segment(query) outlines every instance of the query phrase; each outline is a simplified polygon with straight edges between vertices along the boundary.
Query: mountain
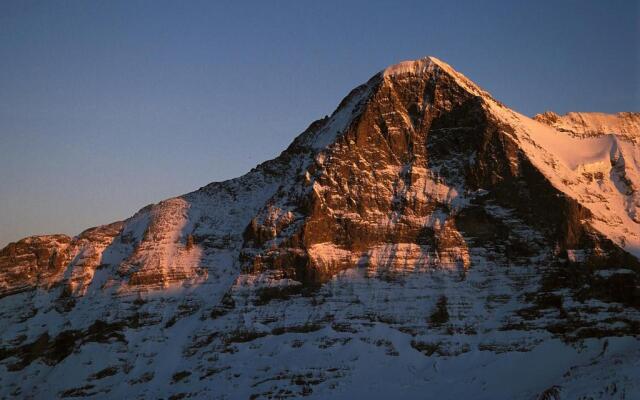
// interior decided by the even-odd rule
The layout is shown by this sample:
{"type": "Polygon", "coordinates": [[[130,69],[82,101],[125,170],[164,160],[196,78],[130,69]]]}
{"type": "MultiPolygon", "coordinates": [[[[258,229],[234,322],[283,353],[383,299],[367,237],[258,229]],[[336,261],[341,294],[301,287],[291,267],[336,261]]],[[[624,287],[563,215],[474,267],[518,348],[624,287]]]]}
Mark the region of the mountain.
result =
{"type": "Polygon", "coordinates": [[[597,113],[541,114],[532,119],[511,110],[445,63],[430,57],[390,66],[350,92],[332,115],[314,122],[278,156],[237,179],[212,183],[193,192],[146,207],[125,221],[89,229],[74,237],[55,235],[29,237],[8,245],[0,253],[0,393],[4,398],[256,398],[331,397],[481,399],[635,398],[640,396],[640,180],[640,113],[601,114],[597,113]]]}

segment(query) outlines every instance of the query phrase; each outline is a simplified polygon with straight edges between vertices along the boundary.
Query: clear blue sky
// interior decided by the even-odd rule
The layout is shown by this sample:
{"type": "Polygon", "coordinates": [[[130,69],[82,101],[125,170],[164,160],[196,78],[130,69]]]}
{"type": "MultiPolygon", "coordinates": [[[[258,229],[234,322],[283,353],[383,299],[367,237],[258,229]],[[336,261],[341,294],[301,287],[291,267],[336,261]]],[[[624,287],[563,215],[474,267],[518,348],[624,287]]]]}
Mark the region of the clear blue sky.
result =
{"type": "Polygon", "coordinates": [[[330,113],[349,90],[389,64],[430,54],[445,60],[511,107],[530,115],[550,109],[562,113],[569,111],[640,111],[640,14],[638,1],[227,1],[4,1],[0,1],[0,246],[26,235],[59,232],[77,235],[83,228],[126,218],[146,204],[190,191],[213,181],[239,176],[261,161],[274,157],[313,120],[330,113]]]}

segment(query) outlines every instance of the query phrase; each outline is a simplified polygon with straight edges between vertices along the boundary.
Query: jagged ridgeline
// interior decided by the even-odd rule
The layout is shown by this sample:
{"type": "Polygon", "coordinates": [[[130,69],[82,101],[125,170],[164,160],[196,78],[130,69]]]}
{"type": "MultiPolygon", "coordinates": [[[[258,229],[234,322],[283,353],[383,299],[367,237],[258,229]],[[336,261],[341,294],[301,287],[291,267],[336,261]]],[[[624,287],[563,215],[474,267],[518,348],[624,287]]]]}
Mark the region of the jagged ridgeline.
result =
{"type": "Polygon", "coordinates": [[[431,57],[390,66],[350,93],[331,116],[312,123],[278,158],[265,162],[240,178],[212,183],[197,191],[145,207],[128,220],[90,229],[73,238],[63,235],[33,236],[8,245],[0,253],[1,396],[41,398],[57,396],[246,398],[386,396],[401,392],[421,396],[427,391],[437,398],[457,398],[484,390],[487,398],[534,398],[548,396],[640,395],[637,380],[640,358],[640,114],[544,113],[531,119],[511,110],[442,61],[431,57]],[[535,379],[514,379],[508,388],[500,376],[530,372],[532,368],[546,371],[535,379]]]}

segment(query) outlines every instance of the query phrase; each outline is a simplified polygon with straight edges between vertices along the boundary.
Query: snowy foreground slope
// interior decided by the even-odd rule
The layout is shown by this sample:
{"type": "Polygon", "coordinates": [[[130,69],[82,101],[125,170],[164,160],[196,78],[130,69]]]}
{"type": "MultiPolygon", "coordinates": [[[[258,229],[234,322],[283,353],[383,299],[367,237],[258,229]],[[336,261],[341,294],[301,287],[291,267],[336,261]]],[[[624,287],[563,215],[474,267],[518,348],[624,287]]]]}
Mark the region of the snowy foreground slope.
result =
{"type": "Polygon", "coordinates": [[[194,192],[145,207],[129,219],[88,230],[73,238],[63,235],[35,236],[11,244],[0,252],[0,398],[272,398],[575,399],[640,399],[640,114],[546,113],[531,119],[509,109],[439,59],[427,58],[393,65],[352,91],[331,116],[313,123],[277,158],[260,165],[241,178],[208,185],[194,192]]]}

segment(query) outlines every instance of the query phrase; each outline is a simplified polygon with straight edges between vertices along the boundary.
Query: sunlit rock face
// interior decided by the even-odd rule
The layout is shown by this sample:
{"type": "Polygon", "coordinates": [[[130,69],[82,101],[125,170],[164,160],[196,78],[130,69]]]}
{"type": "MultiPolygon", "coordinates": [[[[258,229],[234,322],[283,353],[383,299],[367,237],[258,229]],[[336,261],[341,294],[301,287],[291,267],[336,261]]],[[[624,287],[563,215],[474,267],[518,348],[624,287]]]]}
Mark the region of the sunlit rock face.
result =
{"type": "Polygon", "coordinates": [[[0,252],[0,296],[5,296],[10,294],[37,288],[47,289],[64,284],[68,285],[67,290],[76,293],[83,293],[92,279],[96,269],[100,268],[103,252],[107,247],[120,232],[123,223],[117,222],[112,224],[88,229],[73,239],[65,235],[48,235],[28,237],[15,243],[11,243],[0,252]]]}
{"type": "Polygon", "coordinates": [[[240,178],[210,184],[196,191],[146,207],[125,221],[90,229],[73,238],[64,235],[34,236],[9,245],[0,254],[0,397],[209,398],[365,397],[384,398],[402,393],[413,399],[432,392],[434,398],[631,398],[640,396],[637,378],[640,362],[640,199],[639,114],[546,113],[531,119],[512,111],[439,59],[426,58],[392,65],[349,93],[332,115],[314,122],[276,159],[265,162],[240,178]]]}
{"type": "Polygon", "coordinates": [[[54,283],[58,281],[60,274],[70,259],[67,250],[72,239],[65,235],[51,235],[47,236],[36,236],[23,239],[18,242],[10,244],[0,252],[2,294],[7,295],[24,290],[34,289],[38,284],[54,283]]]}
{"type": "Polygon", "coordinates": [[[497,229],[500,222],[492,212],[501,207],[512,210],[541,234],[545,245],[558,255],[575,250],[587,254],[590,261],[606,262],[608,257],[634,260],[585,223],[591,216],[589,210],[554,186],[532,163],[519,145],[517,135],[486,103],[498,104],[485,93],[438,61],[422,60],[389,68],[369,81],[366,88],[369,94],[357,104],[354,116],[334,142],[317,154],[310,167],[301,172],[291,187],[279,191],[252,221],[245,235],[245,259],[252,268],[281,270],[289,277],[303,281],[324,281],[340,270],[359,265],[400,265],[421,269],[426,264],[457,269],[470,267],[469,242],[489,231],[493,237],[474,242],[485,247],[500,242],[504,247],[501,256],[507,261],[526,261],[530,251],[527,238],[519,238],[508,229],[497,229]],[[392,252],[401,249],[397,256],[380,258],[375,254],[392,252]],[[601,252],[590,251],[597,247],[601,252]]]}

